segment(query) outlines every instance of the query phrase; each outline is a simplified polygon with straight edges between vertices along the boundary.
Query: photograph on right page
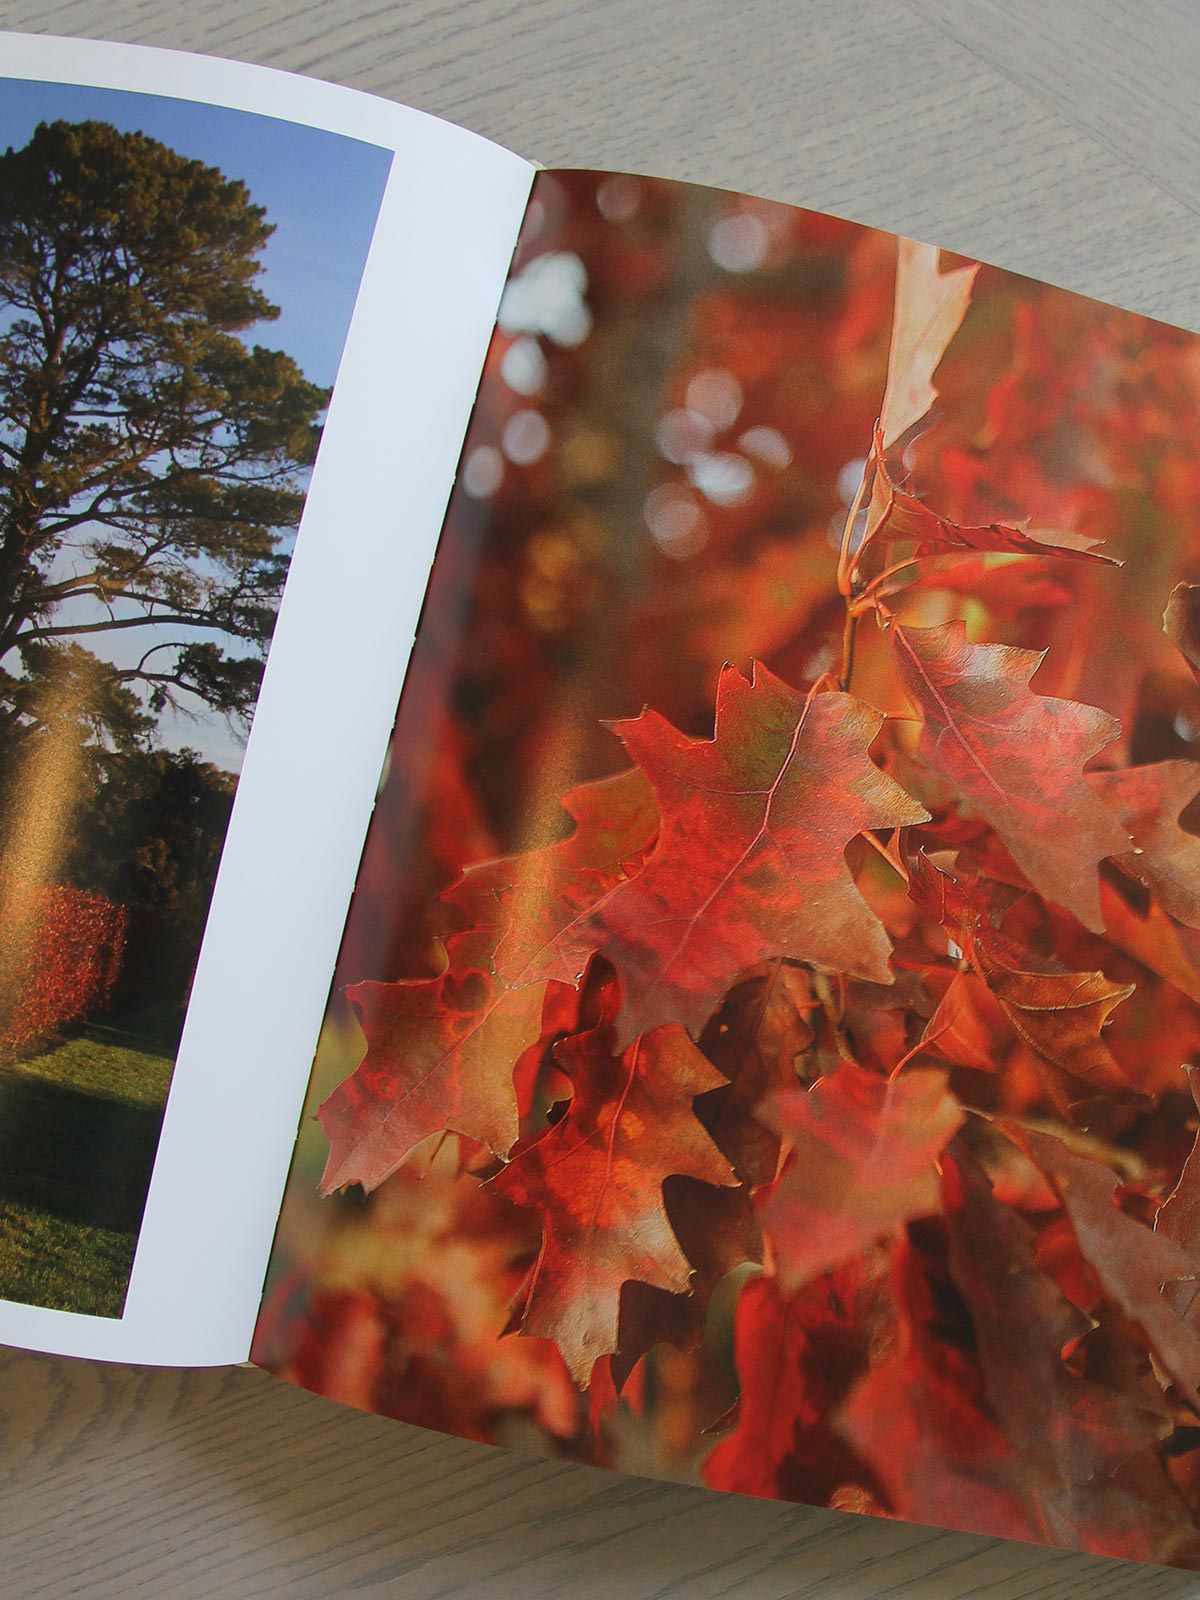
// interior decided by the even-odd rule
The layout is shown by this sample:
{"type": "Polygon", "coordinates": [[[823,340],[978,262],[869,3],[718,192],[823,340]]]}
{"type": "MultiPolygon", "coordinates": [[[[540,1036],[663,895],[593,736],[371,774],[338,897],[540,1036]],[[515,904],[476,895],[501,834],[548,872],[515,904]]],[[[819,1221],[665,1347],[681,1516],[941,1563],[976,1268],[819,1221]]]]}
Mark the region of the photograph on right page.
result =
{"type": "Polygon", "coordinates": [[[364,1409],[478,1439],[722,1489],[1200,1569],[1200,548],[1200,338],[1131,313],[849,222],[720,191],[623,175],[562,171],[538,175],[452,496],[342,947],[267,1282],[253,1359],[297,1384],[364,1409]]]}

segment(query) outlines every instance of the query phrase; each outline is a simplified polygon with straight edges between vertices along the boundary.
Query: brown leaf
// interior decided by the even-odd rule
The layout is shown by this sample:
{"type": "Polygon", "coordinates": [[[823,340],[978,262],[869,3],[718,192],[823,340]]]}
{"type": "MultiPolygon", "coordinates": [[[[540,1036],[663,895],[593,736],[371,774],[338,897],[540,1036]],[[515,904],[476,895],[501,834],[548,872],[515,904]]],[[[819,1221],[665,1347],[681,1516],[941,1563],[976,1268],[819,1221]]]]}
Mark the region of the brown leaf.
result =
{"type": "Polygon", "coordinates": [[[1037,1056],[1076,1079],[1102,1091],[1127,1092],[1134,1088],[1100,1035],[1115,1006],[1134,993],[1134,985],[1113,984],[1102,972],[1044,973],[1013,970],[987,957],[979,946],[974,957],[988,987],[1016,1032],[1037,1056]]]}
{"type": "MultiPolygon", "coordinates": [[[[1092,549],[1096,541],[1068,532],[1030,531],[1027,526],[998,524],[964,525],[938,514],[923,502],[899,487],[890,476],[881,432],[877,428],[874,445],[873,476],[866,528],[866,539],[884,542],[914,542],[916,557],[934,556],[954,551],[1015,553],[1116,565],[1122,564],[1092,549]]],[[[986,583],[982,595],[986,601],[986,583]]]]}
{"type": "Polygon", "coordinates": [[[949,1062],[981,1070],[994,1071],[1004,1063],[1007,1016],[983,982],[973,973],[957,972],[945,991],[925,1029],[922,1043],[949,1062]]]}
{"type": "Polygon", "coordinates": [[[923,719],[917,755],[949,780],[996,831],[1018,865],[1041,894],[1072,911],[1091,931],[1103,932],[1099,895],[1099,861],[1129,849],[1129,837],[1083,779],[1083,765],[1121,732],[1116,719],[1092,706],[1033,693],[1028,686],[1043,654],[1000,645],[970,643],[961,620],[928,630],[893,626],[894,658],[904,686],[923,719]]]}
{"type": "Polygon", "coordinates": [[[886,449],[926,415],[938,395],[931,378],[965,316],[978,266],[974,264],[940,272],[938,248],[909,239],[899,238],[893,321],[886,388],[880,415],[880,428],[886,449]]]}
{"type": "Polygon", "coordinates": [[[1040,1536],[1048,1542],[1134,1560],[1196,1560],[1200,1547],[1190,1516],[1156,1456],[1162,1426],[1134,1398],[1072,1373],[1062,1357],[1090,1331],[1091,1323],[1035,1264],[1032,1231],[1016,1214],[993,1197],[986,1179],[968,1158],[947,1164],[949,1268],[971,1314],[987,1399],[1009,1442],[1017,1449],[1020,1492],[1040,1536]]]}
{"type": "Polygon", "coordinates": [[[779,1139],[752,1113],[768,1093],[795,1087],[802,1054],[811,1045],[814,1035],[809,1018],[818,1004],[812,993],[810,975],[804,968],[776,960],[765,974],[748,979],[732,989],[701,1038],[702,1050],[731,1082],[700,1103],[699,1115],[746,1182],[756,1185],[772,1180],[778,1164],[779,1139]]]}
{"type": "Polygon", "coordinates": [[[687,1177],[669,1176],[662,1185],[669,1223],[692,1270],[686,1291],[672,1292],[633,1279],[626,1283],[621,1294],[617,1350],[608,1359],[614,1384],[621,1393],[637,1362],[656,1345],[665,1344],[683,1351],[698,1350],[705,1335],[711,1296],[723,1278],[737,1268],[762,1261],[762,1242],[749,1191],[744,1185],[719,1187],[687,1177]]]}
{"type": "Polygon", "coordinates": [[[1104,1292],[1141,1331],[1165,1369],[1193,1404],[1200,1390],[1200,1336],[1181,1318],[1172,1301],[1177,1285],[1186,1289],[1196,1273],[1192,1261],[1165,1233],[1155,1231],[1127,1215],[1117,1204],[1118,1177],[1107,1165],[1073,1154],[1061,1140],[1023,1125],[1005,1122],[1002,1130],[1032,1158],[1057,1191],[1076,1236],[1080,1250],[1104,1292]]]}

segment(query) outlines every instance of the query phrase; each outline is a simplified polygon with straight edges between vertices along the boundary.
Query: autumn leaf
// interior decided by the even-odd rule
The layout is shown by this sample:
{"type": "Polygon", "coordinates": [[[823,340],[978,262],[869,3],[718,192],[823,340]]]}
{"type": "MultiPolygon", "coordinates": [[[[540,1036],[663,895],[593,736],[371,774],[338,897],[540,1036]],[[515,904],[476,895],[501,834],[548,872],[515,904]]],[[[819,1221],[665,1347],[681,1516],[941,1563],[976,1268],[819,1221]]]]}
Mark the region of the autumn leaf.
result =
{"type": "Polygon", "coordinates": [[[940,515],[923,502],[899,487],[890,477],[881,430],[877,429],[874,442],[872,483],[865,538],[887,543],[910,542],[916,545],[915,556],[921,558],[956,551],[979,553],[993,552],[1047,556],[1119,566],[1119,562],[1092,549],[1096,541],[1069,532],[1031,531],[1025,526],[1000,524],[964,525],[940,515]]]}
{"type": "Polygon", "coordinates": [[[986,956],[978,946],[975,959],[990,991],[1014,1029],[1039,1058],[1100,1092],[1129,1092],[1133,1086],[1100,1035],[1115,1007],[1134,992],[1134,985],[1113,984],[1102,972],[1045,973],[1013,970],[986,956]]]}
{"type": "Polygon", "coordinates": [[[470,933],[447,940],[449,967],[438,979],[359,983],[345,991],[358,1014],[368,1046],[363,1063],[322,1103],[317,1115],[331,1147],[320,1185],[323,1195],[357,1182],[368,1192],[384,1182],[429,1134],[444,1130],[461,1133],[503,1156],[518,1137],[518,1108],[511,1075],[519,1056],[540,1037],[544,983],[511,990],[491,976],[491,942],[486,934],[470,933]]]}
{"type": "Polygon", "coordinates": [[[994,1072],[1003,1062],[1007,1016],[981,979],[969,972],[956,972],[924,1030],[922,1042],[925,1049],[934,1051],[950,1063],[994,1072]]]}
{"type": "MultiPolygon", "coordinates": [[[[908,895],[924,918],[930,919],[949,933],[960,950],[972,948],[978,931],[995,932],[1001,909],[996,897],[1000,886],[977,875],[958,870],[949,852],[937,852],[937,861],[920,844],[921,835],[907,831],[900,837],[908,878],[908,895]]],[[[1013,949],[1011,942],[1006,942],[1006,948],[1013,949]]]]}
{"type": "MultiPolygon", "coordinates": [[[[1014,1034],[1030,1052],[1034,1065],[1050,1066],[1101,1093],[1131,1093],[1137,1090],[1102,1036],[1115,1007],[1135,993],[1134,985],[1112,982],[1103,971],[1029,970],[1035,957],[1010,933],[1003,931],[996,894],[1000,886],[981,878],[957,877],[909,845],[910,897],[946,929],[955,947],[973,970],[957,972],[925,1029],[924,1044],[957,1064],[988,1069],[1011,1062],[1006,1038],[1014,1034]]],[[[1051,1095],[1065,1112],[1068,1104],[1051,1081],[1051,1095]]]]}
{"type": "Polygon", "coordinates": [[[945,1334],[964,1316],[943,1261],[929,1261],[911,1240],[893,1251],[894,1313],[878,1358],[871,1363],[833,1419],[834,1429],[879,1478],[892,1513],[904,1519],[1007,1538],[1035,1540],[1042,1536],[1025,1500],[1021,1458],[987,1405],[982,1375],[969,1347],[945,1334]]]}
{"type": "Polygon", "coordinates": [[[984,552],[946,552],[955,559],[922,568],[908,583],[898,579],[897,587],[908,593],[934,591],[952,594],[981,603],[995,620],[1008,622],[1036,608],[1056,608],[1071,603],[1073,591],[1061,574],[1054,570],[1054,563],[1046,551],[1023,559],[984,552]]]}
{"type": "Polygon", "coordinates": [[[938,248],[899,237],[895,297],[887,380],[879,424],[885,448],[889,448],[928,413],[938,394],[931,379],[965,315],[978,266],[974,264],[940,272],[938,248]]]}
{"type": "Polygon", "coordinates": [[[436,979],[360,983],[347,990],[367,1038],[367,1053],[360,1067],[323,1104],[317,1114],[331,1145],[322,1185],[324,1194],[357,1181],[368,1191],[382,1183],[429,1133],[450,1129],[505,1155],[518,1137],[518,1110],[512,1075],[520,1055],[538,1042],[546,978],[529,970],[578,911],[622,878],[627,862],[643,851],[657,824],[653,796],[637,768],[570,790],[562,803],[576,825],[566,838],[547,847],[469,867],[441,898],[462,913],[470,927],[446,940],[447,970],[436,979]]]}
{"type": "Polygon", "coordinates": [[[1200,793],[1200,763],[1184,760],[1170,760],[1147,766],[1088,775],[1089,785],[1111,810],[1133,841],[1133,850],[1117,858],[1121,867],[1146,885],[1166,912],[1193,929],[1200,929],[1200,838],[1184,829],[1178,821],[1182,812],[1200,793]]]}
{"type": "Polygon", "coordinates": [[[468,867],[441,898],[465,912],[472,927],[494,927],[500,931],[493,962],[495,974],[513,987],[540,977],[560,978],[573,983],[579,974],[556,971],[552,945],[561,931],[624,876],[640,859],[653,838],[659,820],[653,794],[641,770],[635,768],[572,788],[561,803],[576,825],[568,837],[551,845],[468,867]]]}
{"type": "Polygon", "coordinates": [[[658,838],[644,865],[558,938],[553,969],[581,974],[593,952],[608,959],[622,978],[623,1008],[618,1025],[620,1043],[667,1021],[681,1022],[695,1037],[739,974],[779,956],[888,983],[890,945],[884,929],[858,890],[845,859],[846,846],[863,829],[920,823],[928,814],[871,762],[868,752],[884,718],[848,694],[824,691],[806,698],[757,664],[751,680],[726,667],[718,688],[714,739],[689,739],[653,710],[615,727],[655,792],[662,817],[658,838]]]}
{"type": "Polygon", "coordinates": [[[679,1174],[719,1186],[736,1182],[729,1166],[694,1114],[694,1098],[726,1082],[678,1026],[663,1027],[634,1041],[621,1055],[613,1055],[613,1029],[607,1015],[597,1027],[558,1045],[555,1058],[572,1083],[572,1098],[562,1119],[518,1151],[490,1186],[517,1204],[541,1213],[543,1245],[531,1273],[521,1324],[523,1333],[556,1341],[578,1385],[585,1386],[596,1358],[617,1351],[622,1288],[632,1279],[679,1295],[688,1291],[691,1268],[670,1225],[662,1188],[667,1177],[679,1174]]]}
{"type": "Polygon", "coordinates": [[[986,957],[978,943],[975,948],[976,973],[956,973],[928,1024],[922,1040],[926,1048],[957,1064],[993,1071],[1009,1063],[1014,1033],[1036,1061],[1053,1067],[1098,1092],[1130,1094],[1136,1090],[1101,1035],[1114,1007],[1133,993],[1133,986],[1113,984],[1101,972],[1051,973],[1016,971],[986,957]]]}
{"type": "Polygon", "coordinates": [[[1177,1288],[1194,1287],[1195,1268],[1190,1258],[1163,1232],[1156,1232],[1120,1210],[1117,1197],[1118,1177],[1108,1166],[1072,1153],[1060,1139],[1022,1124],[1004,1122],[1003,1131],[1030,1156],[1056,1190],[1076,1235],[1081,1253],[1105,1293],[1142,1332],[1164,1367],[1192,1403],[1200,1391],[1200,1335],[1182,1319],[1170,1297],[1177,1288]]]}
{"type": "Polygon", "coordinates": [[[776,1173],[780,1140],[753,1114],[759,1104],[770,1092],[795,1088],[802,1056],[814,1039],[810,1018],[817,1005],[807,970],[784,961],[775,961],[765,974],[746,979],[731,991],[701,1037],[702,1050],[731,1082],[704,1100],[699,1113],[743,1180],[753,1184],[768,1182],[776,1173]]]}
{"type": "Polygon", "coordinates": [[[1153,899],[1144,909],[1134,910],[1116,882],[1102,881],[1101,898],[1108,942],[1117,949],[1128,953],[1149,971],[1162,978],[1182,995],[1200,1007],[1200,933],[1172,920],[1153,899]]]}
{"type": "MultiPolygon", "coordinates": [[[[716,1187],[711,1183],[673,1174],[664,1180],[663,1193],[669,1224],[692,1270],[685,1291],[669,1291],[638,1280],[627,1281],[621,1292],[617,1350],[607,1359],[613,1381],[622,1395],[631,1372],[646,1353],[658,1345],[669,1345],[682,1352],[699,1349],[706,1331],[711,1295],[726,1275],[762,1260],[762,1241],[749,1190],[744,1185],[716,1187]]],[[[716,1097],[710,1094],[701,1097],[698,1107],[716,1097]]]]}
{"type": "Polygon", "coordinates": [[[897,673],[923,719],[917,756],[946,778],[994,828],[1015,861],[1040,893],[1071,911],[1090,930],[1102,933],[1098,872],[1100,860],[1129,850],[1129,837],[1084,780],[1083,765],[1121,732],[1117,721],[1096,707],[1033,693],[1028,685],[1044,655],[1007,646],[969,643],[964,623],[958,620],[933,629],[891,627],[897,673]]]}
{"type": "Polygon", "coordinates": [[[1042,1539],[1067,1546],[1087,1548],[1126,1559],[1155,1560],[1155,1552],[1173,1551],[1173,1559],[1197,1555],[1200,1545],[1180,1498],[1157,1457],[1160,1429],[1131,1393],[1118,1392],[1068,1369],[1063,1355],[1091,1332],[1092,1324],[1036,1265],[1032,1231],[1017,1215],[993,1197],[986,1179],[968,1158],[946,1164],[951,1272],[971,1315],[987,1401],[1020,1461],[1019,1492],[1042,1539]]]}
{"type": "Polygon", "coordinates": [[[1200,585],[1180,582],[1171,592],[1163,616],[1163,630],[1184,656],[1196,676],[1200,679],[1200,585]]]}
{"type": "Polygon", "coordinates": [[[869,1359],[873,1293],[857,1262],[821,1277],[792,1295],[783,1295],[773,1279],[759,1276],[746,1284],[739,1297],[734,1324],[734,1350],[740,1385],[732,1429],[715,1447],[704,1462],[704,1480],[716,1489],[827,1504],[836,1490],[850,1483],[875,1488],[875,1478],[831,1428],[830,1421],[869,1359]]]}
{"type": "Polygon", "coordinates": [[[797,1090],[771,1096],[759,1110],[760,1118],[789,1144],[793,1156],[762,1212],[763,1226],[775,1246],[775,1275],[787,1293],[915,1219],[936,1211],[940,1204],[937,1159],[965,1115],[947,1087],[947,1074],[936,1069],[911,1069],[890,1080],[846,1061],[807,1091],[797,1090]]]}

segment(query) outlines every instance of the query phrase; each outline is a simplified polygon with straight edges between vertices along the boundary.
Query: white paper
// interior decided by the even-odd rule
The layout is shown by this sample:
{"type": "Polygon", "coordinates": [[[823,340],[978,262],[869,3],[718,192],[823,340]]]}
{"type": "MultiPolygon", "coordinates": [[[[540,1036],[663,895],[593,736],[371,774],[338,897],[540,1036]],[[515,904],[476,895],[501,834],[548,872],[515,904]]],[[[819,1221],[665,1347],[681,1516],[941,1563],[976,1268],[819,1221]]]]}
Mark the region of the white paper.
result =
{"type": "Polygon", "coordinates": [[[203,101],[307,124],[396,151],[310,489],[251,734],[193,989],[123,1317],[119,1321],[0,1302],[0,1342],[64,1354],[164,1365],[217,1365],[245,1360],[329,983],[431,562],[534,169],[530,164],[475,135],[411,109],[313,80],[211,58],[89,41],[0,34],[0,76],[75,83],[203,101]]]}

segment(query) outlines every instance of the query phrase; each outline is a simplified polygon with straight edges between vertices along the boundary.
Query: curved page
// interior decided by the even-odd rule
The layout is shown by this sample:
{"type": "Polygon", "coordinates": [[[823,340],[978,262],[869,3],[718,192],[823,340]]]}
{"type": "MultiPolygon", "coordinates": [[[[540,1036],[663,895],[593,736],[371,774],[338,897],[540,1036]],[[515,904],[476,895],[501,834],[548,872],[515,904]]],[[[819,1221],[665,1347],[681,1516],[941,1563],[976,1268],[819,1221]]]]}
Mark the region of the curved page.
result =
{"type": "Polygon", "coordinates": [[[231,63],[95,43],[7,36],[0,48],[0,414],[0,788],[0,1340],[51,1351],[153,1363],[216,1364],[245,1358],[314,1041],[427,573],[532,174],[526,163],[472,135],[419,113],[327,85],[231,63]]]}
{"type": "Polygon", "coordinates": [[[624,174],[539,173],[449,512],[335,977],[254,1347],[264,1367],[343,1402],[464,1435],[727,1489],[1194,1567],[1199,1560],[1200,1198],[1191,1069],[1200,1063],[1199,341],[1194,335],[856,224],[741,196],[624,174]]]}

